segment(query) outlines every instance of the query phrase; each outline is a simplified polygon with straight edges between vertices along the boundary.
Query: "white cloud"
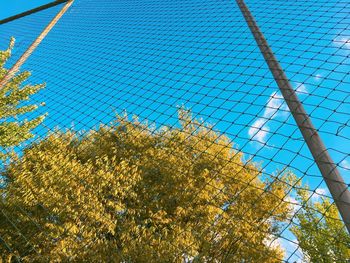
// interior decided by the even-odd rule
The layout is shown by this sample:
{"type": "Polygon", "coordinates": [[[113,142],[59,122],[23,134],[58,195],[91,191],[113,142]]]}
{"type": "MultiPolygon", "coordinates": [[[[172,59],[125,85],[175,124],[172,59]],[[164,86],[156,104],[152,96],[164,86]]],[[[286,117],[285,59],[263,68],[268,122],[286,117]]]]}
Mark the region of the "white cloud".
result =
{"type": "Polygon", "coordinates": [[[276,249],[281,249],[285,255],[285,249],[282,243],[283,243],[284,240],[282,238],[274,236],[275,235],[271,235],[268,237],[263,241],[265,245],[271,248],[276,249]]]}
{"type": "Polygon", "coordinates": [[[324,188],[317,188],[314,192],[313,194],[312,192],[312,196],[311,198],[315,201],[316,201],[321,197],[323,197],[329,195],[329,193],[328,189],[324,188]]]}
{"type": "Polygon", "coordinates": [[[286,237],[278,237],[271,235],[267,238],[264,240],[264,244],[272,248],[279,248],[283,251],[284,255],[284,259],[287,260],[288,258],[288,262],[295,262],[299,263],[306,262],[302,260],[305,258],[300,248],[298,240],[293,236],[293,238],[288,236],[288,233],[286,237]]]}
{"type": "Polygon", "coordinates": [[[248,131],[249,136],[253,139],[254,139],[260,143],[264,144],[266,142],[266,138],[268,134],[269,130],[269,128],[266,124],[267,120],[263,118],[259,118],[261,119],[256,120],[253,124],[248,131]]]}
{"type": "Polygon", "coordinates": [[[294,197],[290,196],[286,196],[284,199],[284,201],[288,203],[292,208],[293,212],[292,217],[290,220],[293,220],[294,218],[295,213],[302,207],[301,205],[294,197]]]}
{"type": "Polygon", "coordinates": [[[270,119],[275,118],[277,113],[280,113],[279,110],[285,111],[288,110],[286,103],[284,102],[284,98],[278,93],[277,92],[273,92],[269,98],[264,113],[264,117],[270,119]]]}
{"type": "Polygon", "coordinates": [[[340,164],[341,168],[345,169],[346,170],[350,170],[350,162],[347,160],[343,160],[340,164]]]}
{"type": "Polygon", "coordinates": [[[303,83],[297,83],[297,84],[294,90],[297,92],[295,93],[302,94],[308,94],[308,91],[306,87],[303,83]]]}
{"type": "Polygon", "coordinates": [[[324,188],[317,188],[315,191],[316,194],[322,195],[326,195],[328,192],[328,190],[324,188]]]}
{"type": "Polygon", "coordinates": [[[271,241],[269,246],[272,248],[277,249],[279,248],[283,250],[283,253],[285,253],[285,250],[283,246],[282,245],[282,239],[280,238],[274,238],[276,239],[272,240],[272,243],[271,241]]]}
{"type": "Polygon", "coordinates": [[[336,44],[335,45],[342,47],[346,47],[344,48],[350,49],[350,37],[339,37],[335,39],[332,41],[336,44]]]}
{"type": "Polygon", "coordinates": [[[264,111],[263,116],[255,121],[249,129],[248,132],[249,137],[257,141],[262,144],[265,143],[270,130],[268,125],[268,121],[282,115],[288,114],[288,108],[285,102],[283,97],[277,92],[273,92],[270,96],[265,107],[264,111]]]}
{"type": "Polygon", "coordinates": [[[320,74],[316,74],[314,78],[317,82],[318,81],[324,77],[320,74]]]}

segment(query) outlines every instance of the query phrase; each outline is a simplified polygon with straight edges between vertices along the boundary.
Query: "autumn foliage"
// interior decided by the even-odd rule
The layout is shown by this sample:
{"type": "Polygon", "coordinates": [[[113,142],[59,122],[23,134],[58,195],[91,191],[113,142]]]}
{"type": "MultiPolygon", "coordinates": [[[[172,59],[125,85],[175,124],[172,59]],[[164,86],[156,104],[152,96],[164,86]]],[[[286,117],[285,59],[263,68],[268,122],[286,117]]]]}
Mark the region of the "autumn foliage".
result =
{"type": "Polygon", "coordinates": [[[81,261],[100,262],[180,262],[191,260],[195,262],[280,262],[284,256],[280,246],[270,245],[272,236],[277,233],[279,224],[287,219],[290,208],[283,200],[287,193],[285,180],[260,179],[260,173],[256,164],[242,161],[242,154],[233,149],[228,138],[192,118],[188,112],[180,111],[180,125],[175,128],[163,127],[156,129],[135,120],[131,121],[120,117],[113,125],[100,127],[97,131],[83,135],[70,131],[53,133],[46,138],[26,149],[3,173],[7,184],[1,191],[0,235],[2,244],[0,252],[4,260],[19,259],[23,261],[54,262],[81,261]]]}

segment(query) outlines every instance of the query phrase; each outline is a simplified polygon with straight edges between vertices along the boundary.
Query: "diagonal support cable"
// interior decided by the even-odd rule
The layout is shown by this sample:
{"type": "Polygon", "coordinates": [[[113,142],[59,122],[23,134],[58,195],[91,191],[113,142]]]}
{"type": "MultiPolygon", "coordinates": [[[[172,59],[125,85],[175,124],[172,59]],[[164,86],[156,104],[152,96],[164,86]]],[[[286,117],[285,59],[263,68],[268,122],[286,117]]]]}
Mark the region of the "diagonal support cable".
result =
{"type": "Polygon", "coordinates": [[[13,21],[26,16],[39,12],[58,5],[67,2],[71,0],[57,0],[53,2],[51,2],[49,3],[38,7],[15,15],[4,19],[0,20],[0,25],[13,21]]]}
{"type": "Polygon", "coordinates": [[[20,68],[36,48],[42,41],[51,30],[54,26],[68,9],[72,5],[73,1],[69,0],[50,22],[41,33],[28,48],[12,67],[7,73],[4,77],[4,78],[0,80],[0,89],[6,85],[15,75],[19,70],[20,68]]]}

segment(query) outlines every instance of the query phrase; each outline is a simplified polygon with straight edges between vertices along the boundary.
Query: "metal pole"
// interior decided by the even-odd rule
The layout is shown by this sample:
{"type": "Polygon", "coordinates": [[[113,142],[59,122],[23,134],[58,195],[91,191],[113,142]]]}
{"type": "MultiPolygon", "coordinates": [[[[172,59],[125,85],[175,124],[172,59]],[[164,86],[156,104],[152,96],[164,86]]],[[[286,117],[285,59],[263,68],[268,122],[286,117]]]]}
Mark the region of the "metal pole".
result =
{"type": "Polygon", "coordinates": [[[4,77],[4,78],[0,80],[0,89],[6,85],[15,75],[23,64],[36,48],[46,36],[50,31],[53,27],[73,3],[73,0],[69,0],[63,7],[56,15],[41,33],[28,48],[7,73],[4,77]]]}
{"type": "Polygon", "coordinates": [[[321,139],[313,125],[310,118],[304,109],[282,68],[274,55],[265,38],[259,28],[256,22],[245,3],[244,0],[236,0],[237,3],[258,45],[281,92],[296,122],[321,173],[334,200],[349,233],[350,233],[350,193],[348,189],[348,186],[344,181],[321,139]]]}

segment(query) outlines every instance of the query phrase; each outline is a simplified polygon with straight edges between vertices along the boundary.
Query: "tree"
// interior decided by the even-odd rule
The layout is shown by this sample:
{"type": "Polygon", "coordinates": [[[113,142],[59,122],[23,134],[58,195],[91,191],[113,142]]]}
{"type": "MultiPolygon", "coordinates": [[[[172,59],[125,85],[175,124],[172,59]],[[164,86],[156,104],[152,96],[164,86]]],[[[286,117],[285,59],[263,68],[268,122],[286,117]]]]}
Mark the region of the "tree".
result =
{"type": "Polygon", "coordinates": [[[345,228],[344,224],[340,218],[336,205],[330,201],[330,199],[326,197],[322,197],[320,201],[313,201],[310,197],[308,190],[300,190],[298,194],[298,199],[303,208],[296,214],[297,224],[292,227],[292,231],[298,239],[299,246],[303,252],[306,262],[335,263],[349,262],[350,256],[350,237],[345,228]]]}
{"type": "MultiPolygon", "coordinates": [[[[20,117],[24,116],[28,113],[35,111],[38,106],[26,104],[24,102],[28,101],[32,95],[36,93],[44,87],[44,85],[26,85],[22,88],[22,83],[28,79],[30,74],[27,70],[14,76],[7,84],[0,88],[0,148],[1,146],[0,155],[0,160],[4,161],[8,157],[10,152],[13,147],[18,145],[26,140],[30,139],[34,135],[30,132],[43,121],[44,116],[40,116],[32,120],[27,120],[20,117]]],[[[9,71],[4,67],[6,62],[10,57],[14,44],[14,38],[11,38],[8,49],[4,51],[0,51],[0,80],[4,78],[9,71]]]]}
{"type": "Polygon", "coordinates": [[[114,123],[83,135],[72,131],[56,132],[25,150],[22,157],[18,157],[3,174],[7,179],[7,186],[2,195],[0,235],[4,243],[0,251],[4,259],[15,258],[25,261],[93,262],[281,262],[284,253],[280,247],[269,245],[270,238],[277,234],[281,223],[289,217],[290,207],[283,200],[288,191],[287,185],[290,175],[282,175],[262,181],[258,167],[253,162],[242,162],[242,154],[232,148],[228,138],[192,118],[188,112],[180,110],[180,126],[171,128],[165,126],[157,129],[135,119],[120,118],[114,123]]]}

